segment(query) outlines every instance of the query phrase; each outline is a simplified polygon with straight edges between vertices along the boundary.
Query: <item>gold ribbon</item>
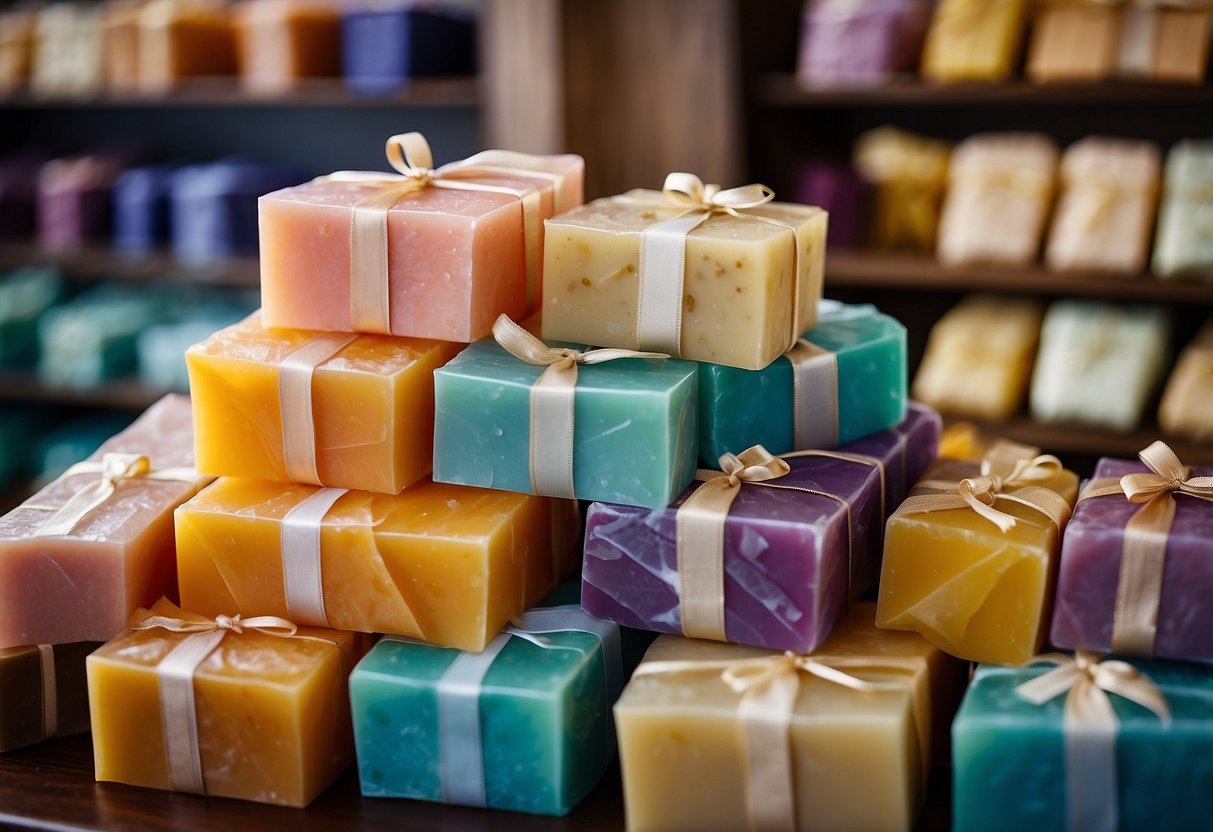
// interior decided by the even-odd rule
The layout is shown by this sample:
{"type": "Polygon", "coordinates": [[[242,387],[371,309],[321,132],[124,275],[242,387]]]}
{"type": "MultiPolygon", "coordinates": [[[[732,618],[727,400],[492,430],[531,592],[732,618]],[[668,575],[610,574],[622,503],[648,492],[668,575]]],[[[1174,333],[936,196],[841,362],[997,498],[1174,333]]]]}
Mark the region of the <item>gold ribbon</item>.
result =
{"type": "Polygon", "coordinates": [[[1131,473],[1119,478],[1103,478],[1089,482],[1079,501],[1120,494],[1141,507],[1125,525],[1113,623],[1112,650],[1121,654],[1153,656],[1157,631],[1157,621],[1166,557],[1166,546],[1177,508],[1175,497],[1181,495],[1213,503],[1213,477],[1192,477],[1189,469],[1163,441],[1156,441],[1139,453],[1139,459],[1150,469],[1150,473],[1131,473]]]}
{"type": "Polygon", "coordinates": [[[532,489],[538,495],[575,499],[573,467],[575,393],[579,364],[592,365],[620,359],[667,359],[667,354],[618,349],[594,349],[583,351],[570,348],[550,347],[503,314],[494,323],[493,335],[499,345],[513,356],[529,364],[546,367],[530,390],[529,466],[532,489]]]}
{"type": "Polygon", "coordinates": [[[48,644],[40,644],[35,647],[39,654],[41,677],[42,711],[42,739],[54,737],[58,732],[58,715],[57,676],[53,646],[48,644]]]}
{"type": "Polygon", "coordinates": [[[302,344],[283,359],[279,368],[278,389],[279,407],[282,421],[283,457],[288,481],[322,485],[318,469],[313,400],[313,379],[318,367],[332,358],[357,339],[358,335],[338,333],[322,333],[302,344]]]}
{"type": "Polygon", "coordinates": [[[793,388],[793,422],[794,444],[796,448],[833,447],[838,444],[839,420],[839,394],[837,357],[835,353],[812,343],[805,338],[801,338],[784,355],[791,364],[793,388]]]}
{"type": "Polygon", "coordinates": [[[58,479],[62,480],[80,474],[100,474],[99,478],[82,487],[64,504],[57,506],[25,504],[21,508],[55,512],[32,536],[37,537],[70,534],[86,515],[103,504],[113,496],[123,482],[134,480],[174,481],[192,484],[197,490],[213,478],[198,473],[194,468],[176,467],[158,470],[152,468],[149,456],[136,453],[105,453],[100,461],[85,461],[71,467],[58,479]]]}

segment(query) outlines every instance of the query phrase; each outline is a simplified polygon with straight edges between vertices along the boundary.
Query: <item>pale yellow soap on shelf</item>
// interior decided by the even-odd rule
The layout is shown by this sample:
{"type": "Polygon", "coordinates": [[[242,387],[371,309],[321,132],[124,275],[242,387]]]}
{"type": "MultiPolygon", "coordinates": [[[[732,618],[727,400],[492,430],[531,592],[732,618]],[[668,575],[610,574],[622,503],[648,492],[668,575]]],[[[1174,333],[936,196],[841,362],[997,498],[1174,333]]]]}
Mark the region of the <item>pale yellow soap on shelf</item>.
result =
{"type": "MultiPolygon", "coordinates": [[[[681,357],[747,369],[763,369],[791,346],[794,338],[814,325],[822,288],[827,216],[822,209],[800,205],[771,203],[741,210],[741,218],[719,213],[711,216],[687,235],[681,317],[681,357]],[[796,226],[800,248],[795,250],[793,232],[787,225],[796,226]],[[798,297],[798,313],[792,304],[793,296],[798,297]]],[[[665,201],[661,193],[637,189],[616,197],[600,199],[545,222],[543,333],[544,339],[629,349],[652,349],[639,341],[637,315],[640,293],[639,269],[642,232],[649,227],[684,214],[686,209],[665,201]]],[[[678,310],[647,310],[673,321],[678,310]]],[[[645,279],[668,281],[677,276],[653,273],[645,279]]]]}
{"type": "Polygon", "coordinates": [[[874,187],[870,236],[873,245],[883,248],[902,248],[923,252],[934,251],[943,199],[946,190],[951,147],[949,143],[916,135],[893,127],[880,127],[858,136],[854,154],[855,167],[874,187]]]}
{"type": "Polygon", "coordinates": [[[979,295],[968,297],[951,309],[931,330],[924,356],[912,386],[912,397],[944,413],[986,420],[1005,420],[1019,411],[1027,391],[1040,336],[1043,307],[1036,301],[979,295]]]}
{"type": "MultiPolygon", "coordinates": [[[[1035,509],[1007,500],[998,500],[994,508],[1015,518],[1016,524],[1006,532],[968,507],[919,513],[897,512],[887,522],[877,617],[879,627],[917,632],[948,654],[970,661],[1021,665],[1042,650],[1049,629],[1061,534],[1051,520],[1035,509]]],[[[923,480],[954,482],[979,475],[978,463],[943,459],[930,470],[923,480]]],[[[1031,484],[1055,491],[1072,506],[1077,498],[1078,476],[1071,471],[1059,470],[1050,478],[1031,484]]],[[[1009,494],[1023,490],[1024,485],[1006,487],[1009,494]]],[[[925,493],[917,487],[910,496],[925,493]]]]}
{"type": "Polygon", "coordinates": [[[942,0],[935,9],[924,46],[920,71],[925,79],[938,82],[1001,81],[1008,79],[1015,70],[1027,21],[1029,4],[1024,0],[942,0]]]}
{"type": "Polygon", "coordinates": [[[1158,414],[1159,422],[1164,431],[1188,437],[1197,441],[1213,441],[1213,318],[1211,318],[1192,342],[1184,349],[1176,363],[1165,389],[1158,414]]]}

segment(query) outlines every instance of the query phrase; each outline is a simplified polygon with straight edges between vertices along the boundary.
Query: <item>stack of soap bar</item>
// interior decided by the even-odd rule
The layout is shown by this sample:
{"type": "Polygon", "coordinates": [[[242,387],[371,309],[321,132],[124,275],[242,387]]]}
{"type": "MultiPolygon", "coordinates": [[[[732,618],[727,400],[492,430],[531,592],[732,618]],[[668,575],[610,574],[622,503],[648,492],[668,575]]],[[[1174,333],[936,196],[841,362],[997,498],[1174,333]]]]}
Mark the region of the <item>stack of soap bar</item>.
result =
{"type": "MultiPolygon", "coordinates": [[[[1060,647],[1110,651],[1127,522],[1142,508],[1142,503],[1132,503],[1122,494],[1083,499],[1067,528],[1061,554],[1061,565],[1050,641],[1060,647]]],[[[1154,651],[1157,657],[1213,662],[1213,538],[1213,503],[1175,494],[1176,513],[1166,543],[1154,651]]],[[[1101,458],[1093,476],[1119,478],[1129,474],[1149,471],[1142,463],[1101,458]]],[[[1191,477],[1213,476],[1213,468],[1192,468],[1191,477]]]]}
{"type": "MultiPolygon", "coordinates": [[[[368,335],[358,336],[315,369],[310,385],[315,456],[320,485],[396,494],[431,472],[433,456],[434,372],[457,353],[459,346],[451,343],[368,335]]],[[[198,469],[218,475],[282,481],[294,481],[287,466],[284,433],[287,414],[283,413],[280,384],[293,355],[321,336],[317,332],[264,328],[258,314],[214,334],[186,351],[195,415],[198,469]]]]}
{"type": "Polygon", "coordinates": [[[36,744],[52,737],[67,736],[88,731],[90,723],[84,659],[100,644],[87,643],[0,648],[0,753],[36,744]]]}
{"type": "Polygon", "coordinates": [[[7,95],[19,90],[27,83],[30,73],[36,15],[32,8],[13,7],[0,12],[0,93],[7,95]]]}
{"type": "Polygon", "coordinates": [[[1022,133],[977,134],[960,143],[953,154],[949,172],[949,189],[941,220],[937,255],[946,264],[987,263],[1023,265],[1034,261],[1038,254],[1052,200],[1058,153],[1053,141],[1042,134],[1022,133]]]}
{"type": "MultiPolygon", "coordinates": [[[[686,236],[679,357],[755,370],[767,366],[789,347],[793,325],[801,332],[815,324],[817,302],[821,299],[827,216],[820,208],[782,203],[770,203],[741,211],[741,217],[715,213],[686,236]]],[[[666,201],[660,192],[637,189],[619,196],[601,199],[548,221],[545,241],[543,335],[548,339],[630,349],[650,349],[639,341],[637,310],[640,299],[639,263],[642,237],[648,228],[686,213],[686,209],[666,201]]],[[[646,314],[673,321],[679,309],[649,309],[646,314]]],[[[680,277],[655,271],[645,280],[670,281],[680,277]]]]}
{"type": "Polygon", "coordinates": [[[86,96],[95,93],[101,85],[101,22],[100,4],[87,2],[65,2],[48,5],[38,10],[34,34],[30,87],[31,91],[40,96],[86,96]]]}
{"type": "MultiPolygon", "coordinates": [[[[813,656],[826,663],[837,662],[844,672],[880,684],[880,689],[863,693],[801,671],[790,727],[791,786],[797,829],[910,830],[923,800],[935,726],[949,724],[965,680],[964,668],[917,636],[876,630],[871,603],[860,603],[813,656]]],[[[742,696],[723,681],[719,663],[781,657],[768,651],[664,635],[656,640],[615,708],[628,828],[653,832],[694,829],[706,832],[754,828],[748,817],[746,787],[749,776],[739,708],[742,696]],[[712,663],[710,667],[643,675],[647,664],[667,661],[712,663]]],[[[757,785],[757,794],[778,793],[778,782],[757,785]]]]}
{"type": "Polygon", "coordinates": [[[1015,69],[1027,20],[1028,4],[1022,0],[943,0],[935,9],[924,47],[921,68],[922,75],[933,82],[998,81],[1007,80],[1015,69]]]}
{"type": "Polygon", "coordinates": [[[102,286],[48,311],[39,319],[39,350],[38,375],[49,383],[84,388],[96,386],[107,380],[133,374],[137,367],[137,338],[142,329],[163,319],[163,294],[102,286]]]}
{"type": "Polygon", "coordinates": [[[1199,334],[1182,352],[1167,383],[1158,412],[1159,423],[1164,431],[1189,437],[1198,441],[1213,440],[1213,318],[1204,325],[1199,334]]]}
{"type": "MultiPolygon", "coordinates": [[[[487,335],[500,313],[519,319],[526,311],[527,279],[525,264],[526,234],[536,231],[525,224],[520,198],[497,192],[428,187],[401,197],[390,209],[387,220],[390,327],[394,335],[469,342],[487,335]]],[[[259,200],[261,273],[265,322],[271,326],[351,332],[351,226],[354,203],[383,189],[386,185],[321,179],[265,195],[259,200]]],[[[519,168],[516,175],[498,172],[468,180],[491,186],[517,189],[538,188],[541,220],[581,204],[584,163],[578,155],[540,157],[544,169],[532,175],[519,168]]],[[[466,161],[496,168],[492,151],[466,161]]],[[[542,248],[542,225],[539,238],[529,241],[537,253],[542,248]]]]}
{"type": "Polygon", "coordinates": [[[1203,84],[1207,73],[1211,35],[1213,31],[1213,11],[1203,4],[1177,4],[1173,7],[1131,4],[1126,8],[1118,58],[1119,73],[1123,77],[1173,83],[1203,84]]]}
{"type": "Polygon", "coordinates": [[[873,245],[885,248],[903,248],[924,252],[934,251],[941,206],[947,184],[948,163],[952,149],[948,143],[919,136],[891,127],[883,127],[861,134],[855,143],[855,167],[874,187],[870,235],[873,245]]]}
{"type": "Polygon", "coordinates": [[[150,93],[165,93],[190,78],[232,75],[235,71],[235,47],[234,30],[226,8],[200,0],[150,0],[140,12],[138,37],[139,57],[138,63],[139,83],[142,91],[150,93]]]}
{"type": "Polygon", "coordinates": [[[1152,263],[1154,272],[1165,278],[1189,275],[1206,276],[1213,271],[1213,235],[1208,232],[1213,226],[1213,208],[1204,195],[1213,187],[1213,140],[1179,142],[1169,151],[1164,176],[1164,187],[1152,263]]]}
{"type": "Polygon", "coordinates": [[[1088,83],[1108,80],[1116,74],[1123,10],[1116,6],[1079,0],[1070,0],[1036,7],[1025,70],[1026,77],[1037,83],[1088,83]]]}
{"type": "MultiPolygon", "coordinates": [[[[567,566],[566,553],[552,550],[552,500],[512,493],[422,482],[395,496],[358,492],[343,493],[325,514],[320,532],[319,586],[328,627],[371,633],[392,633],[477,652],[513,617],[548,593],[563,576],[555,573],[567,566]]],[[[305,553],[283,543],[284,531],[303,521],[288,521],[287,513],[318,491],[313,487],[223,477],[180,508],[176,515],[178,567],[182,605],[205,614],[266,614],[301,619],[286,596],[286,558],[301,558],[305,553]]]]}
{"type": "Polygon", "coordinates": [[[261,92],[284,91],[296,85],[303,79],[321,77],[337,77],[340,72],[340,50],[339,17],[336,7],[325,3],[294,0],[254,0],[236,7],[236,26],[239,66],[242,85],[248,89],[261,92]]]}
{"type": "Polygon", "coordinates": [[[138,44],[139,18],[145,0],[104,0],[102,7],[102,58],[104,86],[109,92],[129,94],[138,90],[138,72],[139,50],[138,44]]]}
{"type": "Polygon", "coordinates": [[[176,168],[171,166],[153,166],[130,169],[117,178],[113,187],[113,241],[116,248],[132,252],[149,252],[165,245],[170,238],[170,210],[169,187],[176,168]]]}
{"type": "Polygon", "coordinates": [[[863,0],[856,2],[841,0],[815,0],[804,7],[797,76],[800,81],[810,86],[864,86],[885,83],[895,75],[916,69],[930,12],[930,5],[922,0],[863,0]]]}
{"type": "Polygon", "coordinates": [[[699,365],[699,403],[700,457],[710,467],[724,454],[760,444],[775,454],[803,448],[828,448],[898,425],[906,415],[906,330],[899,322],[869,306],[852,306],[824,300],[819,308],[818,324],[801,339],[834,355],[833,359],[814,358],[803,367],[800,388],[802,430],[797,433],[794,376],[798,371],[787,354],[763,370],[751,371],[704,363],[699,365]],[[797,441],[797,435],[807,437],[805,442],[797,441]]]}
{"type": "MultiPolygon", "coordinates": [[[[888,521],[879,587],[878,625],[885,628],[916,631],[949,654],[968,660],[1014,664],[1024,662],[1040,651],[1047,635],[1061,531],[1044,514],[1014,501],[998,500],[994,508],[1015,518],[1016,524],[1006,532],[968,507],[910,514],[898,511],[888,521]]],[[[980,475],[978,463],[945,459],[928,471],[925,480],[955,483],[980,475]]],[[[1053,477],[1032,484],[1055,491],[1073,506],[1077,497],[1078,477],[1072,471],[1060,470],[1053,477]]],[[[1005,487],[1010,494],[1023,489],[1022,484],[1005,487]]],[[[928,492],[915,489],[910,495],[928,492]]]]}
{"type": "Polygon", "coordinates": [[[185,261],[203,261],[230,256],[255,254],[258,246],[258,196],[287,186],[304,178],[299,170],[290,166],[226,161],[209,164],[185,167],[173,175],[170,185],[172,212],[172,240],[174,253],[185,261]]]}
{"type": "MultiPolygon", "coordinates": [[[[18,152],[0,157],[0,238],[9,238],[25,240],[35,232],[35,223],[40,169],[46,160],[42,155],[36,152],[18,152]]],[[[0,14],[0,40],[4,38],[2,31],[4,16],[0,14]]],[[[3,44],[0,42],[0,62],[3,62],[3,44]]],[[[0,92],[3,85],[0,81],[0,92]]]]}
{"type": "MultiPolygon", "coordinates": [[[[301,627],[295,637],[285,638],[253,631],[230,632],[193,673],[194,715],[204,794],[296,807],[304,807],[329,786],[353,759],[347,678],[368,647],[365,635],[301,627]]],[[[126,631],[88,657],[87,670],[97,779],[150,788],[171,789],[159,664],[190,635],[150,629],[126,631]]],[[[161,601],[151,611],[169,618],[206,621],[161,601]]]]}
{"type": "MultiPolygon", "coordinates": [[[[727,642],[806,652],[820,644],[851,601],[876,582],[885,512],[896,506],[902,464],[922,465],[923,459],[902,457],[919,442],[933,454],[938,441],[938,421],[925,415],[910,426],[906,436],[890,431],[839,449],[878,458],[885,466],[885,503],[882,507],[881,478],[876,465],[821,456],[787,458],[791,473],[773,482],[781,486],[811,488],[841,498],[746,483],[733,503],[724,526],[724,622],[727,642]]],[[[587,518],[582,603],[590,614],[628,626],[664,633],[682,633],[679,562],[676,541],[676,511],[695,489],[688,489],[673,505],[655,511],[604,503],[592,504],[587,518]]],[[[697,558],[708,554],[699,551],[688,554],[697,558]]],[[[921,475],[921,466],[909,474],[921,475]]]]}
{"type": "Polygon", "coordinates": [[[795,195],[797,203],[820,206],[828,215],[829,232],[827,242],[828,247],[846,248],[860,246],[865,238],[869,185],[854,169],[845,165],[813,162],[804,166],[799,173],[795,195]]]}
{"type": "Polygon", "coordinates": [[[1062,190],[1053,220],[1045,259],[1050,268],[1060,270],[1095,270],[1136,274],[1146,266],[1154,223],[1161,164],[1157,145],[1145,141],[1093,136],[1075,143],[1066,150],[1060,168],[1062,190]]]}
{"type": "Polygon", "coordinates": [[[1042,325],[1040,349],[1032,381],[1031,408],[1033,416],[1040,421],[1073,421],[1127,431],[1136,427],[1162,378],[1168,356],[1171,322],[1164,309],[1146,306],[1133,308],[1093,302],[1063,300],[1052,303],[1042,325]]]}
{"type": "Polygon", "coordinates": [[[950,310],[931,330],[923,359],[910,390],[913,397],[947,413],[997,421],[1009,418],[1019,410],[1026,394],[1039,339],[1043,308],[1035,301],[989,296],[971,296],[950,310]]]}
{"type": "MultiPolygon", "coordinates": [[[[587,500],[606,500],[653,508],[666,505],[693,479],[696,465],[697,365],[687,361],[630,359],[579,366],[575,392],[572,476],[576,497],[587,500]]],[[[435,404],[434,479],[443,482],[534,493],[531,471],[531,391],[546,367],[529,364],[510,354],[495,341],[486,339],[473,344],[435,373],[435,404]]]]}
{"type": "MultiPolygon", "coordinates": [[[[1213,692],[1213,670],[1190,664],[1135,661],[1131,663],[1159,687],[1169,706],[1172,721],[1165,726],[1155,714],[1115,694],[1109,694],[1119,724],[1106,730],[1115,750],[1106,772],[1075,769],[1068,763],[1065,694],[1039,706],[1016,694],[1016,687],[1053,669],[1044,664],[1023,668],[978,666],[953,727],[953,821],[955,829],[979,829],[985,832],[1010,832],[1108,827],[1075,825],[1069,817],[1070,795],[1086,786],[1085,803],[1114,804],[1118,817],[1117,830],[1146,830],[1159,826],[1159,807],[1165,805],[1167,832],[1199,832],[1206,829],[1213,809],[1213,793],[1209,788],[1208,750],[1213,741],[1213,725],[1208,718],[1208,704],[1213,692]],[[1099,776],[1115,775],[1106,785],[1099,776]]],[[[1083,742],[1085,738],[1072,735],[1071,742],[1083,742]]]]}
{"type": "Polygon", "coordinates": [[[37,354],[39,321],[46,312],[66,296],[67,288],[57,272],[48,268],[29,267],[4,274],[0,279],[0,367],[24,367],[33,363],[37,354]]]}
{"type": "Polygon", "coordinates": [[[111,188],[121,169],[118,160],[112,157],[94,155],[48,162],[40,171],[37,221],[39,242],[47,248],[68,248],[109,239],[111,216],[111,188]]]}
{"type": "Polygon", "coordinates": [[[410,79],[432,76],[470,76],[476,72],[476,22],[464,9],[435,3],[420,5],[402,2],[376,3],[363,2],[347,8],[341,17],[343,73],[347,89],[357,94],[375,96],[393,94],[405,86],[410,79]]]}
{"type": "MultiPolygon", "coordinates": [[[[108,639],[120,632],[135,609],[176,591],[172,511],[196,492],[197,481],[156,480],[135,477],[121,481],[111,497],[80,520],[69,534],[37,536],[54,512],[33,506],[61,506],[79,490],[100,478],[98,473],[81,473],[56,480],[0,520],[0,647],[108,639]]],[[[149,409],[134,424],[105,443],[89,459],[99,462],[106,453],[146,454],[154,470],[193,466],[193,443],[189,400],[180,396],[167,396],[149,409]]]]}

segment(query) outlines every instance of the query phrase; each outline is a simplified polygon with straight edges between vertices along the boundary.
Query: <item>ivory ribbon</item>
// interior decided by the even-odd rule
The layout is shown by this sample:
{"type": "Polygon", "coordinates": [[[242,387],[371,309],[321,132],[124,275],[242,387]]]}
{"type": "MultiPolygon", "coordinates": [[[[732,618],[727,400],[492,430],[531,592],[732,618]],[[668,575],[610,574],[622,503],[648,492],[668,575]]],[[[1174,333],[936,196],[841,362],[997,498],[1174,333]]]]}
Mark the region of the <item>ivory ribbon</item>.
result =
{"type": "Polygon", "coordinates": [[[65,503],[59,506],[24,504],[21,508],[54,512],[51,516],[32,536],[69,535],[85,516],[111,498],[123,481],[136,480],[174,481],[187,483],[197,489],[213,479],[187,467],[175,467],[158,470],[152,468],[150,460],[146,455],[135,453],[105,453],[100,461],[87,461],[71,466],[59,479],[64,479],[81,474],[100,474],[99,478],[82,487],[65,503]]]}
{"type": "Polygon", "coordinates": [[[41,676],[42,712],[42,735],[44,739],[54,737],[58,732],[57,678],[53,645],[36,645],[39,652],[41,676]]]}
{"type": "Polygon", "coordinates": [[[1113,621],[1112,648],[1114,652],[1130,655],[1153,656],[1165,566],[1167,541],[1177,510],[1176,496],[1181,495],[1213,503],[1213,477],[1191,477],[1191,471],[1163,441],[1156,441],[1139,453],[1139,459],[1150,469],[1150,473],[1130,473],[1119,479],[1103,478],[1090,482],[1079,499],[1083,500],[1121,494],[1132,503],[1142,505],[1125,526],[1113,621]]]}
{"type": "Polygon", "coordinates": [[[793,421],[794,443],[796,448],[828,448],[838,444],[839,419],[838,367],[836,354],[801,338],[785,355],[792,367],[793,393],[793,421]]]}
{"type": "Polygon", "coordinates": [[[279,402],[282,419],[283,451],[287,477],[290,481],[317,485],[321,484],[317,464],[316,433],[313,405],[313,380],[316,369],[358,338],[355,334],[326,333],[316,336],[293,351],[282,362],[279,369],[279,402]]]}
{"type": "Polygon", "coordinates": [[[529,463],[532,491],[538,495],[575,499],[573,469],[575,392],[579,365],[592,365],[620,359],[666,359],[669,355],[621,349],[595,349],[584,351],[568,348],[550,347],[503,314],[495,322],[493,332],[495,339],[511,355],[529,364],[546,367],[530,390],[530,418],[529,463]]]}
{"type": "Polygon", "coordinates": [[[292,620],[308,626],[330,627],[324,604],[321,539],[323,518],[341,496],[348,492],[345,488],[321,488],[288,511],[282,519],[281,542],[285,600],[288,613],[292,620]]]}
{"type": "Polygon", "coordinates": [[[1115,832],[1118,828],[1116,737],[1119,721],[1108,694],[1113,693],[1130,700],[1153,712],[1165,726],[1170,725],[1170,709],[1165,697],[1149,677],[1124,661],[1104,660],[1092,651],[1078,650],[1074,657],[1059,652],[1035,656],[1028,664],[1047,662],[1057,667],[1020,685],[1015,690],[1020,697],[1038,706],[1066,693],[1063,722],[1066,762],[1066,786],[1070,832],[1115,832]]]}

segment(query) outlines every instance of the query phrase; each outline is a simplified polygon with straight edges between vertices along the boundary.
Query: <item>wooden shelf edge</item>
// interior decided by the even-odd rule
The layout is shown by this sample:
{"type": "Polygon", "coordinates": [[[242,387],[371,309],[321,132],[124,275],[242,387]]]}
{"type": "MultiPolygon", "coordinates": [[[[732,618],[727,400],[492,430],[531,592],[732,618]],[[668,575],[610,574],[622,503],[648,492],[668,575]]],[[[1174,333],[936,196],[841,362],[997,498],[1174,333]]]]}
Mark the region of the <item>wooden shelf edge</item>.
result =
{"type": "Polygon", "coordinates": [[[0,243],[0,269],[28,266],[46,266],[56,268],[68,279],[92,279],[111,278],[140,281],[165,279],[203,285],[252,288],[259,286],[259,263],[256,257],[237,257],[201,264],[182,263],[169,253],[128,254],[108,248],[92,247],[61,251],[48,251],[29,243],[0,243]]]}
{"type": "Polygon", "coordinates": [[[133,379],[119,379],[92,388],[80,388],[47,384],[29,372],[5,371],[0,373],[0,402],[96,408],[119,410],[144,410],[172,391],[153,388],[133,379]]]}

